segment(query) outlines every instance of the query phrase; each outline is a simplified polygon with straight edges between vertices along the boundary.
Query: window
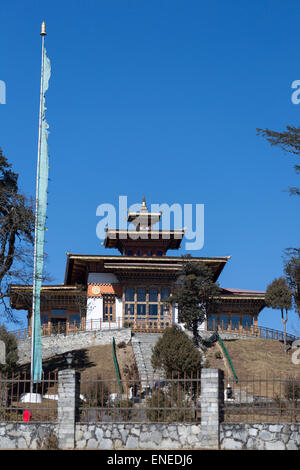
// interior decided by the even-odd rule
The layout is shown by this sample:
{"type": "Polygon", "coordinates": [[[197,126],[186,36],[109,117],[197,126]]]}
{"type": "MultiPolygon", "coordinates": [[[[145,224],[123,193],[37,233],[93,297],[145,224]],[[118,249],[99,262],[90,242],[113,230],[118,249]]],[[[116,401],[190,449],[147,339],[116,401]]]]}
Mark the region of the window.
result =
{"type": "Polygon", "coordinates": [[[146,289],[144,288],[138,288],[137,291],[137,301],[140,302],[146,302],[146,289]]]}
{"type": "Polygon", "coordinates": [[[137,315],[138,317],[145,316],[146,314],[146,289],[144,288],[137,288],[137,315]]]}
{"type": "Polygon", "coordinates": [[[125,315],[132,315],[133,317],[134,313],[134,303],[131,304],[127,303],[125,305],[125,315]]]}
{"type": "Polygon", "coordinates": [[[76,325],[76,327],[79,327],[80,325],[80,321],[81,319],[80,314],[70,314],[69,317],[69,321],[70,325],[76,325]]]}
{"type": "Polygon", "coordinates": [[[169,298],[170,296],[170,289],[166,288],[162,288],[161,291],[161,300],[165,300],[169,298]]]}
{"type": "Polygon", "coordinates": [[[239,330],[240,321],[240,317],[238,316],[231,316],[231,326],[232,330],[239,330]]]}
{"type": "Polygon", "coordinates": [[[157,302],[158,300],[158,290],[156,289],[150,288],[149,291],[149,302],[157,302]]]}
{"type": "Polygon", "coordinates": [[[229,322],[228,315],[221,315],[219,319],[219,324],[221,329],[223,330],[227,330],[229,325],[229,322]]]}
{"type": "Polygon", "coordinates": [[[157,324],[156,320],[162,317],[169,325],[170,306],[166,301],[170,296],[170,288],[166,287],[159,288],[153,287],[148,288],[144,287],[139,287],[135,288],[129,287],[125,289],[125,294],[124,317],[130,317],[130,321],[135,318],[141,321],[137,323],[145,328],[146,324],[150,326],[150,322],[154,326],[153,320],[155,320],[155,326],[157,324]],[[149,319],[149,324],[147,321],[149,319]]]}
{"type": "Polygon", "coordinates": [[[125,300],[126,302],[130,301],[134,301],[134,288],[127,288],[125,292],[125,300]]]}
{"type": "Polygon", "coordinates": [[[149,316],[157,316],[158,314],[158,304],[149,304],[149,316]]]}
{"type": "Polygon", "coordinates": [[[113,296],[105,296],[104,294],[103,299],[103,318],[104,322],[108,322],[115,321],[115,297],[113,296]]]}
{"type": "Polygon", "coordinates": [[[210,316],[209,316],[208,320],[207,324],[208,322],[208,330],[210,331],[214,331],[217,327],[217,317],[216,315],[212,315],[210,316]]]}
{"type": "Polygon", "coordinates": [[[252,322],[252,318],[253,317],[246,315],[242,317],[242,323],[243,329],[248,330],[251,328],[252,322]]]}
{"type": "Polygon", "coordinates": [[[146,314],[146,302],[145,304],[141,303],[138,303],[137,306],[137,315],[140,316],[145,316],[146,314]]]}

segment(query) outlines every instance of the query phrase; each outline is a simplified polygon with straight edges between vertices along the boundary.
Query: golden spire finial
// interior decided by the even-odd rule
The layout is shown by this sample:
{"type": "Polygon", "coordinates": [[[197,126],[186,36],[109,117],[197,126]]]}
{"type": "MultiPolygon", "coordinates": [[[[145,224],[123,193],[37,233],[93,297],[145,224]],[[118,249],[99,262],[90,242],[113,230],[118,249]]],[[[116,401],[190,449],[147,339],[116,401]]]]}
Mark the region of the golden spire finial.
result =
{"type": "Polygon", "coordinates": [[[46,26],[44,20],[41,25],[41,31],[40,35],[43,36],[47,35],[46,34],[46,26]]]}

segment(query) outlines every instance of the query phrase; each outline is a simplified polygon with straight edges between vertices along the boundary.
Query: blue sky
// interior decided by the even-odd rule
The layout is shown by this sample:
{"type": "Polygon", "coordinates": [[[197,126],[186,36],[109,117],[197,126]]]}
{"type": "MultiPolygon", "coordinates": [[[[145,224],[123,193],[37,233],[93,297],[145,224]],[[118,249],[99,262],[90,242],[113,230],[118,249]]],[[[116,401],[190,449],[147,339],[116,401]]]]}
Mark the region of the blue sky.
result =
{"type": "MultiPolygon", "coordinates": [[[[287,124],[299,126],[300,106],[291,103],[292,82],[300,78],[300,62],[298,54],[300,7],[297,1],[182,1],[175,0],[129,1],[14,1],[3,0],[0,7],[1,21],[1,41],[0,80],[5,81],[7,89],[6,105],[0,105],[0,145],[19,176],[21,190],[28,195],[35,195],[41,50],[40,23],[45,19],[47,28],[46,48],[51,61],[52,73],[46,99],[49,136],[50,166],[48,229],[46,237],[47,268],[57,284],[63,282],[67,252],[98,254],[107,253],[96,235],[96,208],[101,203],[117,204],[119,195],[127,195],[129,204],[139,202],[145,194],[148,203],[205,204],[205,241],[203,249],[192,252],[194,256],[233,256],[219,279],[222,286],[263,291],[270,281],[282,274],[282,254],[286,247],[299,246],[299,198],[289,196],[285,189],[300,184],[293,169],[294,160],[256,135],[256,127],[282,130],[287,124]]],[[[280,312],[265,309],[260,317],[260,325],[282,329],[280,312]]],[[[300,323],[296,314],[291,312],[287,330],[299,333],[300,323]]]]}

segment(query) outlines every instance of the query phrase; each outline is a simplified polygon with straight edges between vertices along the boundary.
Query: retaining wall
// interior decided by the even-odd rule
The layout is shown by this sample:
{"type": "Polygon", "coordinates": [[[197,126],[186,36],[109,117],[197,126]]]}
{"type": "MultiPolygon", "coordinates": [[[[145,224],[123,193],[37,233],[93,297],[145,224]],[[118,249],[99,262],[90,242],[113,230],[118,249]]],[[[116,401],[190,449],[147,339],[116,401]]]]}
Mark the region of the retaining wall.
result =
{"type": "MultiPolygon", "coordinates": [[[[123,342],[128,343],[131,339],[131,331],[128,327],[121,329],[114,329],[87,331],[81,331],[72,333],[51,335],[42,337],[42,358],[44,359],[59,354],[63,354],[71,350],[78,350],[93,346],[112,344],[112,339],[114,336],[116,344],[123,342]]],[[[31,337],[25,340],[19,339],[18,342],[18,349],[19,363],[22,364],[30,362],[31,352],[31,337]]]]}

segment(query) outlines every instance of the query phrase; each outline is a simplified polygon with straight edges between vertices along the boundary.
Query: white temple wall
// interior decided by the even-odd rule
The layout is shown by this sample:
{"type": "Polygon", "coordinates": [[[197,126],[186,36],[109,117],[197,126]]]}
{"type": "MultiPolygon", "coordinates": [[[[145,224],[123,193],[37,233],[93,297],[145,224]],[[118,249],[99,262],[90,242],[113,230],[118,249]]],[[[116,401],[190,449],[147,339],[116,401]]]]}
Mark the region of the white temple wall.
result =
{"type": "Polygon", "coordinates": [[[100,325],[100,319],[102,323],[103,317],[103,298],[101,297],[88,297],[87,300],[86,322],[86,330],[97,329],[99,329],[100,325]]]}
{"type": "Polygon", "coordinates": [[[119,283],[119,282],[115,274],[111,273],[89,273],[88,276],[88,284],[114,284],[119,283]]]}

